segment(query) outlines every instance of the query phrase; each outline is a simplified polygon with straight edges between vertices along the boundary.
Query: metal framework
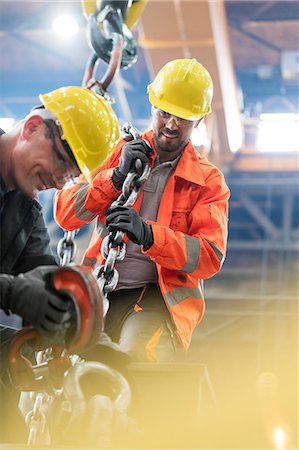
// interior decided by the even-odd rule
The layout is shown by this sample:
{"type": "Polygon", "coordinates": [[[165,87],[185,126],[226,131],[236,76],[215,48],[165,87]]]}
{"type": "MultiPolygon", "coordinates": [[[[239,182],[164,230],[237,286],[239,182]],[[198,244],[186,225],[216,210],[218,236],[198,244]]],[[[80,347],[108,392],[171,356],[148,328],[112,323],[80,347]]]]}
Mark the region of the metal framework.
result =
{"type": "Polygon", "coordinates": [[[260,173],[239,173],[233,172],[226,178],[231,190],[230,213],[230,229],[229,248],[235,250],[276,250],[299,251],[299,198],[299,178],[297,172],[283,173],[274,172],[260,173]]]}

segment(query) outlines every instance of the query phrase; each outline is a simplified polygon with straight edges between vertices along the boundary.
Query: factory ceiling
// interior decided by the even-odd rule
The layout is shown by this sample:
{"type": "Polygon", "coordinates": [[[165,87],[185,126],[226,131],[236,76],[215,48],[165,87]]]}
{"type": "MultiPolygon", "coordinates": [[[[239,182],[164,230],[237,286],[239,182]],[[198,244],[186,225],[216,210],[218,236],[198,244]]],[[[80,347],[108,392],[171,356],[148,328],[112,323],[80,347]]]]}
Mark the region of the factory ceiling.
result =
{"type": "MultiPolygon", "coordinates": [[[[251,1],[149,0],[134,32],[139,45],[137,62],[126,70],[122,70],[110,87],[111,93],[116,100],[115,107],[121,121],[130,119],[140,127],[145,127],[149,121],[150,111],[146,96],[146,86],[162,64],[173,58],[194,56],[206,65],[216,80],[216,97],[214,111],[226,109],[230,97],[242,115],[252,117],[263,111],[278,111],[296,112],[298,108],[298,85],[299,78],[298,59],[299,1],[251,1]],[[224,73],[228,78],[223,81],[224,73]]],[[[0,0],[0,41],[2,57],[0,61],[1,84],[0,89],[0,116],[19,119],[36,103],[38,94],[49,91],[62,85],[81,84],[85,65],[90,54],[86,33],[86,20],[83,15],[80,1],[6,1],[0,0]],[[79,31],[73,38],[57,37],[51,27],[51,22],[57,14],[72,14],[79,23],[79,31]]],[[[100,78],[106,69],[105,63],[99,63],[97,74],[100,78]]]]}

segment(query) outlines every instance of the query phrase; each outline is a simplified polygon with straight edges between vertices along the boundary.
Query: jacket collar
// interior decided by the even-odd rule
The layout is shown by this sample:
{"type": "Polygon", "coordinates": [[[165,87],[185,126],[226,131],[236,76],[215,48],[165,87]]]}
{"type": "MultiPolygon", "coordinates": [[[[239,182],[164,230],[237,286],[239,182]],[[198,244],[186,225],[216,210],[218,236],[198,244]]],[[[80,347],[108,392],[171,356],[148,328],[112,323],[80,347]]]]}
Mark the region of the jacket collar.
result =
{"type": "MultiPolygon", "coordinates": [[[[177,165],[175,172],[175,176],[176,176],[198,185],[204,186],[206,185],[201,165],[199,156],[191,142],[189,141],[177,165]]],[[[153,131],[151,129],[142,136],[149,141],[154,150],[156,155],[154,143],[153,131]]]]}

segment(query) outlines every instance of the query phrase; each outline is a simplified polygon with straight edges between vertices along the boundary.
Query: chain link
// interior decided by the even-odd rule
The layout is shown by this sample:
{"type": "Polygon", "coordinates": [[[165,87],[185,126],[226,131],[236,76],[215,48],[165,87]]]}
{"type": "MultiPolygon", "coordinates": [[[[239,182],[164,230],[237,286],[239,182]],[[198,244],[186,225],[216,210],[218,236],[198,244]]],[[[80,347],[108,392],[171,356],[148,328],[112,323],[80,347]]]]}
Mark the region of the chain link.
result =
{"type": "Polygon", "coordinates": [[[59,257],[60,261],[60,265],[64,266],[70,264],[74,259],[77,248],[77,246],[74,240],[76,233],[76,231],[65,231],[63,238],[60,239],[57,246],[57,253],[59,257]]]}
{"type": "Polygon", "coordinates": [[[27,413],[25,419],[26,424],[29,426],[29,434],[27,442],[29,446],[36,446],[38,440],[44,432],[46,423],[46,418],[45,414],[43,410],[45,406],[49,401],[50,397],[46,392],[40,392],[36,393],[31,393],[34,398],[34,404],[32,410],[27,413]]]}
{"type": "MultiPolygon", "coordinates": [[[[101,247],[101,253],[105,260],[106,263],[95,269],[94,274],[98,281],[98,284],[103,295],[104,301],[104,314],[106,314],[109,307],[109,302],[107,298],[107,294],[115,289],[118,283],[119,275],[115,267],[115,263],[124,259],[126,251],[126,245],[123,240],[124,236],[124,232],[121,231],[111,232],[103,239],[101,247]]],[[[150,173],[150,168],[147,163],[141,173],[142,164],[140,160],[137,160],[135,166],[135,171],[129,172],[123,184],[121,193],[117,199],[113,202],[111,206],[126,206],[131,207],[135,202],[141,190],[142,186],[147,179],[150,173]]],[[[129,123],[125,123],[122,128],[122,136],[127,140],[137,139],[140,138],[141,134],[138,130],[129,123]]]]}

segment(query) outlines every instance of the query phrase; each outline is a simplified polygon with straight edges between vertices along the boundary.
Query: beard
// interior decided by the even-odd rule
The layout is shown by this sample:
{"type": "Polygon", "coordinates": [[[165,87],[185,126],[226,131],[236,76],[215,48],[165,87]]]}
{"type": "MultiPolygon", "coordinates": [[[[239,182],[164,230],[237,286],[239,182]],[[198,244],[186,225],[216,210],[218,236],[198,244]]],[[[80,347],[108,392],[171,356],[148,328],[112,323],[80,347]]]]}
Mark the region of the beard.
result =
{"type": "Polygon", "coordinates": [[[158,131],[158,132],[154,131],[154,139],[155,145],[157,150],[160,150],[169,153],[181,151],[185,148],[189,140],[189,137],[184,139],[181,138],[181,136],[180,132],[176,131],[174,132],[170,130],[162,129],[158,131]],[[164,137],[163,131],[167,132],[168,136],[172,136],[172,139],[165,136],[164,137]]]}

